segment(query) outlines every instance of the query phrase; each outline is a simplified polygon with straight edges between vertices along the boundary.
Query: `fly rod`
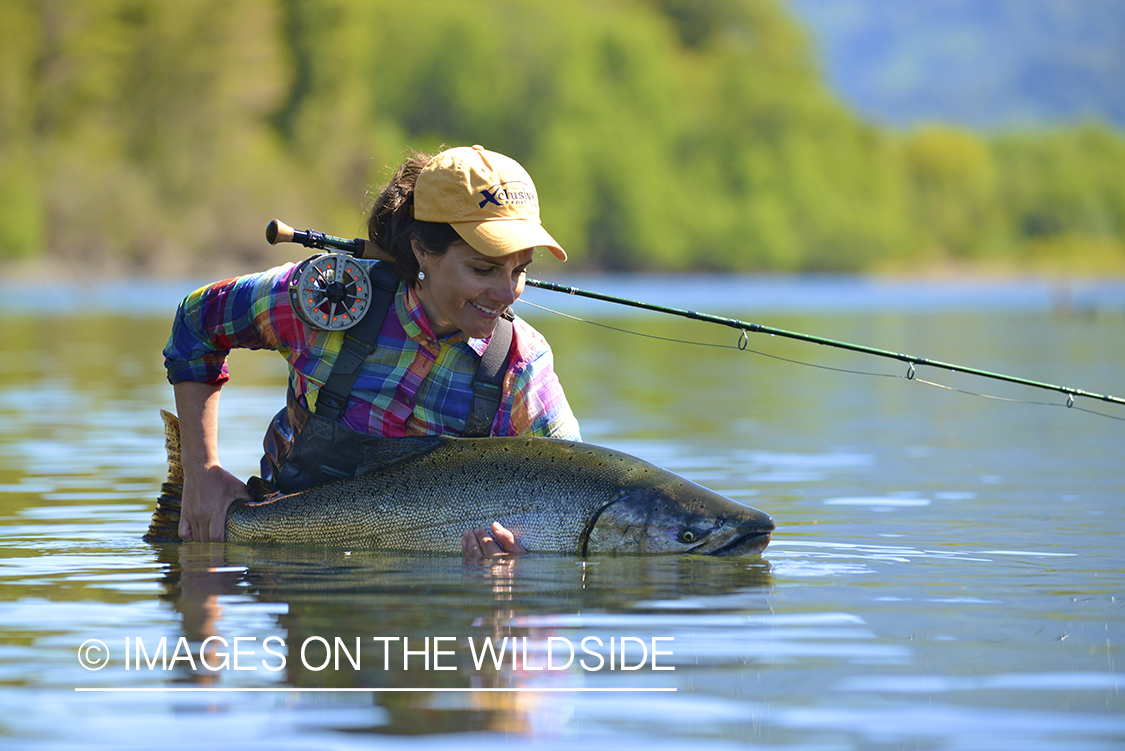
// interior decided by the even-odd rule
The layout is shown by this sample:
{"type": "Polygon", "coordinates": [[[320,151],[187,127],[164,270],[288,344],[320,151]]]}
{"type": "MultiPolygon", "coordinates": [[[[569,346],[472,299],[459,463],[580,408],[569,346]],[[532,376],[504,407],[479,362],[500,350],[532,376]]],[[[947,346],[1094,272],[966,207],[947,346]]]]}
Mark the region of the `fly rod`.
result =
{"type": "Polygon", "coordinates": [[[527,279],[526,284],[537,288],[579,296],[731,327],[745,332],[762,333],[898,360],[912,365],[922,365],[1064,393],[1071,397],[1078,396],[1125,405],[1125,399],[1064,386],[1055,385],[881,349],[772,327],[688,310],[657,305],[539,280],[527,279]]]}
{"type": "MultiPolygon", "coordinates": [[[[537,288],[726,326],[745,332],[768,334],[901,361],[910,365],[908,378],[913,378],[913,365],[922,365],[1067,394],[1068,398],[1067,406],[1072,406],[1075,396],[1125,405],[1125,399],[1069,387],[1056,385],[871,347],[714,315],[648,303],[544,281],[527,279],[526,284],[537,288]]],[[[267,227],[267,239],[272,244],[279,242],[297,242],[313,248],[333,247],[357,256],[363,256],[366,243],[362,239],[347,240],[312,231],[297,231],[274,219],[267,227]]],[[[744,348],[744,342],[740,342],[740,348],[744,348]]]]}

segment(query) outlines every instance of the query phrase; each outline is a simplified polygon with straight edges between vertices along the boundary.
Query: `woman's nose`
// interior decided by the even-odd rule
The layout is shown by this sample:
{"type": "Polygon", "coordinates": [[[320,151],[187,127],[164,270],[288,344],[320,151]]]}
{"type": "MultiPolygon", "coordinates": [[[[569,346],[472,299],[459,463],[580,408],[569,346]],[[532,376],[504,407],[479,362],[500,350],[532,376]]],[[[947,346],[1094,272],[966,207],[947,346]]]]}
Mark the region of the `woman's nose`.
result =
{"type": "Polygon", "coordinates": [[[506,305],[512,305],[519,297],[522,290],[522,279],[512,279],[505,282],[501,282],[494,287],[493,291],[494,299],[506,305]]]}

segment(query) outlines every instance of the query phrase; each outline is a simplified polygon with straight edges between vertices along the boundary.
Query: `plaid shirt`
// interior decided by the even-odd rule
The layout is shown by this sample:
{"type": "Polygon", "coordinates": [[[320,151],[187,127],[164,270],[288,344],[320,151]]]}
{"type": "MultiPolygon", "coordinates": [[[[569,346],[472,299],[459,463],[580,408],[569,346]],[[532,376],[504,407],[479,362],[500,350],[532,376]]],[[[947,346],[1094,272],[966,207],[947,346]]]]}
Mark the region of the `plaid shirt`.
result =
{"type": "MultiPolygon", "coordinates": [[[[288,294],[288,283],[296,267],[288,264],[267,271],[217,282],[190,293],[180,304],[164,354],[169,382],[194,381],[220,385],[228,380],[226,357],[232,348],[273,349],[289,361],[289,384],[302,403],[314,411],[318,391],[328,378],[345,334],[314,329],[304,324],[292,309],[288,294]]],[[[472,397],[471,383],[487,340],[466,338],[461,332],[437,340],[413,288],[400,283],[378,337],[376,350],[362,365],[341,422],[356,431],[389,437],[463,433],[472,397]]],[[[579,428],[553,369],[553,356],[546,339],[518,316],[514,322],[512,354],[502,386],[503,393],[492,429],[493,436],[531,435],[580,440],[579,428]]]]}

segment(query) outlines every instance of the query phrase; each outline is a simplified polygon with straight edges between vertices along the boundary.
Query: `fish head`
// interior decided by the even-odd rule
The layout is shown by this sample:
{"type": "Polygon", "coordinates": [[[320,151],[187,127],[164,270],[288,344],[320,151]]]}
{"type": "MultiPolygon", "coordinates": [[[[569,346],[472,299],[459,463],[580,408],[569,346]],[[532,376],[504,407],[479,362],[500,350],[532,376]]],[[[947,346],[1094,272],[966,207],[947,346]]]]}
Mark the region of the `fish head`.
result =
{"type": "Polygon", "coordinates": [[[672,481],[657,485],[623,488],[616,499],[602,508],[587,531],[584,553],[610,552],[623,553],[725,555],[751,555],[761,553],[769,543],[776,524],[769,514],[741,504],[692,482],[677,477],[672,481]]]}

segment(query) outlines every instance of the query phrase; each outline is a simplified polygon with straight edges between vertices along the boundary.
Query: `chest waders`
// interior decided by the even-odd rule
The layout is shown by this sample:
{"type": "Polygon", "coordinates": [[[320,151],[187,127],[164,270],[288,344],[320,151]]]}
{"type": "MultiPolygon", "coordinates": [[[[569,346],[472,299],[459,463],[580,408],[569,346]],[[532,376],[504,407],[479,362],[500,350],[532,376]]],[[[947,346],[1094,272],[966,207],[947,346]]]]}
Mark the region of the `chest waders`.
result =
{"type": "MultiPolygon", "coordinates": [[[[393,301],[397,280],[390,264],[376,263],[371,269],[371,304],[360,322],[343,333],[344,339],[330,375],[317,394],[315,413],[299,403],[291,387],[287,393],[287,406],[273,418],[264,438],[265,455],[262,460],[262,478],[284,492],[290,493],[353,476],[365,453],[365,445],[387,439],[354,430],[339,423],[360,368],[376,347],[377,337],[393,301]]],[[[499,406],[502,380],[509,360],[513,326],[510,318],[502,317],[481,359],[473,381],[473,396],[466,424],[465,437],[488,437],[499,406]]]]}

